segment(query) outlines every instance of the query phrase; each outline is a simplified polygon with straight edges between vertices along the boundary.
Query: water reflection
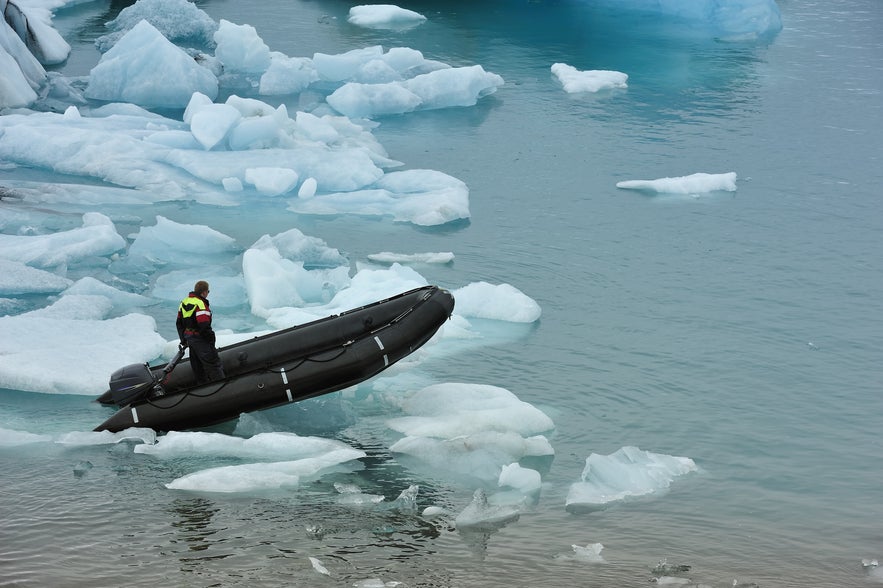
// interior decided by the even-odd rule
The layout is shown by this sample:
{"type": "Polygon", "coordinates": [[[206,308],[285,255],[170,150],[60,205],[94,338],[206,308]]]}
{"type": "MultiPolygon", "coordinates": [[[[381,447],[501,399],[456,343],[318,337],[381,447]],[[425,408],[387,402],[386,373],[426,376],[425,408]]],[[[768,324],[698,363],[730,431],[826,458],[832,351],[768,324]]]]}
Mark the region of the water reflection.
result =
{"type": "Polygon", "coordinates": [[[171,525],[177,532],[178,540],[172,542],[181,542],[186,545],[189,551],[204,551],[210,547],[213,542],[209,540],[218,531],[212,528],[212,519],[220,511],[211,500],[203,498],[191,498],[187,499],[178,499],[172,502],[170,508],[173,518],[171,525]]]}

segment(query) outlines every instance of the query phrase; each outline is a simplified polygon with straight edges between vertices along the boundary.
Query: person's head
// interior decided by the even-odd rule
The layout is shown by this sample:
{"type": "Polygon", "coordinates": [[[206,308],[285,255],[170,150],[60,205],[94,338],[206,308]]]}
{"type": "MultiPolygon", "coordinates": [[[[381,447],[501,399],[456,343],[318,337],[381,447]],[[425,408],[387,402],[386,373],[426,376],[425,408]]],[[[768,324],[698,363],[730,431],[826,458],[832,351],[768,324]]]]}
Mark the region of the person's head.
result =
{"type": "Polygon", "coordinates": [[[209,292],[209,285],[207,281],[201,280],[196,282],[193,289],[194,293],[200,296],[205,297],[209,292]]]}

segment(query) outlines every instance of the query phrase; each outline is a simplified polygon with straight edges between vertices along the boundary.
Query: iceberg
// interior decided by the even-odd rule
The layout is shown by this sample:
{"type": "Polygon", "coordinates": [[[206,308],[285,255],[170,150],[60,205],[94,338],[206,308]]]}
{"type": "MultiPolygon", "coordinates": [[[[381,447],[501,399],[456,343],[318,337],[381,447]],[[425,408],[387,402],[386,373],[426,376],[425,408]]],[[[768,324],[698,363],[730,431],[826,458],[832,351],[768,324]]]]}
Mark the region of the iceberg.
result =
{"type": "Polygon", "coordinates": [[[218,80],[211,71],[197,63],[192,57],[168,40],[149,22],[142,20],[125,34],[101,59],[91,72],[85,94],[87,98],[109,102],[120,101],[155,108],[185,108],[193,93],[200,92],[214,99],[218,93],[218,80]]]}

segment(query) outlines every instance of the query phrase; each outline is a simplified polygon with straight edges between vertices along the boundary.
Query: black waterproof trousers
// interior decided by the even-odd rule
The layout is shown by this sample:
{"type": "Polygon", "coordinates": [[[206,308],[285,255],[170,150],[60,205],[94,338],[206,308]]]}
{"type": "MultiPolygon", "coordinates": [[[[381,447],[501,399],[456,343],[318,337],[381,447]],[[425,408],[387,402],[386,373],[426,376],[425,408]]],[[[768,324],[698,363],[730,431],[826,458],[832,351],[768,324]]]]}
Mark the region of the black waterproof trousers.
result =
{"type": "Polygon", "coordinates": [[[220,380],[225,378],[224,371],[217,351],[214,344],[198,336],[191,336],[187,335],[186,340],[188,345],[190,357],[190,363],[198,384],[220,380]]]}

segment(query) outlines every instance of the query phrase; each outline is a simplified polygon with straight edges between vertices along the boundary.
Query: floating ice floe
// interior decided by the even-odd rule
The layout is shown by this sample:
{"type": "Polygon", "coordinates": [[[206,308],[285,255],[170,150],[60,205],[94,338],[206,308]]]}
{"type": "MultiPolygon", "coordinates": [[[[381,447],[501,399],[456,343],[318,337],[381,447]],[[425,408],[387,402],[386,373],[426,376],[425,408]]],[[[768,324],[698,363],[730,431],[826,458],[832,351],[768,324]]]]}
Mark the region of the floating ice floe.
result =
{"type": "Polygon", "coordinates": [[[378,252],[380,253],[370,254],[367,257],[370,261],[389,264],[396,263],[406,264],[411,263],[440,264],[444,264],[451,263],[454,259],[454,254],[451,252],[434,252],[408,254],[389,252],[378,252]]]}
{"type": "Polygon", "coordinates": [[[412,28],[426,21],[426,17],[419,13],[390,4],[377,4],[375,5],[361,5],[350,8],[348,22],[358,26],[375,29],[387,29],[402,30],[412,28]]]}
{"type": "Polygon", "coordinates": [[[128,249],[127,262],[131,263],[133,259],[144,260],[150,264],[162,266],[171,263],[177,267],[196,266],[203,267],[207,264],[217,263],[233,254],[238,254],[242,249],[233,238],[207,226],[178,223],[162,216],[156,216],[156,225],[141,227],[128,249]]]}
{"type": "Polygon", "coordinates": [[[0,296],[7,297],[25,294],[44,293],[58,293],[73,285],[73,281],[51,272],[30,267],[23,263],[9,259],[0,259],[0,296]]]}
{"type": "Polygon", "coordinates": [[[737,174],[733,172],[719,174],[696,173],[691,175],[679,177],[669,177],[652,180],[632,180],[617,182],[616,187],[623,189],[627,189],[659,193],[680,194],[695,194],[716,191],[736,191],[736,184],[737,174]]]}
{"type": "Polygon", "coordinates": [[[592,93],[608,89],[627,88],[628,75],[622,72],[605,70],[595,70],[581,71],[572,66],[562,63],[556,63],[551,66],[552,72],[562,85],[565,91],[569,93],[592,92],[592,93]]]}
{"type": "Polygon", "coordinates": [[[185,457],[229,457],[241,459],[260,459],[268,461],[294,460],[315,457],[338,450],[350,448],[345,443],[331,439],[302,436],[287,432],[260,433],[248,438],[243,438],[209,432],[179,432],[171,431],[159,438],[155,444],[134,447],[134,451],[163,459],[173,459],[185,457]]]}
{"type": "Polygon", "coordinates": [[[692,459],[648,452],[632,446],[627,446],[609,455],[591,454],[586,460],[586,464],[579,481],[571,485],[565,502],[566,510],[573,512],[583,512],[603,509],[613,503],[631,498],[644,497],[666,490],[677,477],[699,470],[692,459]]]}
{"type": "Polygon", "coordinates": [[[540,319],[541,307],[532,299],[510,284],[493,285],[486,282],[476,282],[453,291],[457,304],[456,313],[465,317],[500,320],[529,323],[540,319]]]}
{"type": "Polygon", "coordinates": [[[176,479],[166,485],[168,489],[224,493],[242,493],[284,489],[292,489],[298,487],[303,479],[315,479],[341,465],[365,457],[365,452],[344,446],[316,456],[296,460],[265,463],[253,463],[205,469],[176,479]]]}
{"type": "MultiPolygon", "coordinates": [[[[419,391],[403,402],[402,409],[408,416],[392,419],[386,423],[392,429],[406,435],[390,447],[391,451],[411,458],[435,471],[488,482],[500,479],[503,468],[525,457],[550,458],[555,454],[547,439],[541,433],[554,429],[554,423],[542,411],[520,400],[506,389],[485,385],[447,383],[429,386],[419,391]]],[[[535,485],[535,479],[527,480],[528,473],[513,470],[502,478],[521,488],[526,485],[535,485]]]]}
{"type": "Polygon", "coordinates": [[[485,70],[479,65],[440,69],[402,81],[392,81],[384,83],[367,83],[349,82],[327,97],[327,103],[340,113],[353,118],[369,118],[380,115],[402,114],[413,111],[475,105],[479,99],[495,92],[504,82],[501,76],[485,70]]]}
{"type": "Polygon", "coordinates": [[[298,198],[290,201],[289,210],[300,214],[321,215],[335,215],[345,210],[351,213],[366,216],[389,216],[394,220],[424,226],[433,226],[469,218],[469,190],[465,183],[447,174],[433,170],[417,169],[386,173],[364,189],[324,194],[319,197],[304,199],[298,198]]]}
{"type": "Polygon", "coordinates": [[[0,258],[23,263],[40,268],[48,268],[83,263],[90,258],[107,257],[125,248],[126,242],[117,232],[109,218],[99,213],[85,213],[81,228],[49,234],[35,235],[12,235],[0,234],[0,258]]]}
{"type": "Polygon", "coordinates": [[[45,308],[13,316],[0,316],[0,329],[3,333],[0,343],[0,388],[48,393],[92,395],[100,394],[106,387],[108,375],[123,365],[143,362],[147,358],[157,358],[163,351],[166,341],[156,333],[156,322],[152,317],[135,313],[113,318],[104,317],[113,309],[113,302],[105,296],[70,295],[45,308]],[[53,370],[46,370],[45,355],[53,357],[53,370]],[[33,349],[41,349],[41,354],[33,354],[33,349]]]}

